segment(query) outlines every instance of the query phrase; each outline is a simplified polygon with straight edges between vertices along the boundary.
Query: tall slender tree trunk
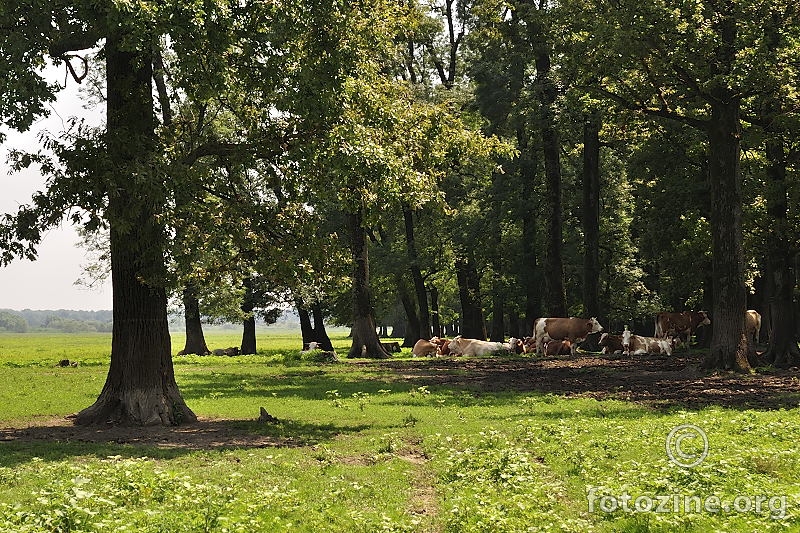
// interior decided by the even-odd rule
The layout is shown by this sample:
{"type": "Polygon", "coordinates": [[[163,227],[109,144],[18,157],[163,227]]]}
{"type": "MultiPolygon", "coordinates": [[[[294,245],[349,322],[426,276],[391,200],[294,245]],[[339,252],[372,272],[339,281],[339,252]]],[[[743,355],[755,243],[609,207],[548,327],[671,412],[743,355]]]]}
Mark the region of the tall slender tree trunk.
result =
{"type": "Polygon", "coordinates": [[[414,231],[414,225],[413,214],[410,208],[404,205],[403,210],[407,252],[417,303],[418,313],[418,332],[419,338],[430,339],[430,316],[428,306],[427,293],[424,281],[419,264],[419,260],[414,231]]]}
{"type": "Polygon", "coordinates": [[[185,321],[185,335],[186,333],[185,345],[181,353],[186,354],[208,355],[210,353],[203,333],[199,302],[192,288],[186,287],[183,292],[184,315],[185,321]]]}
{"type": "Polygon", "coordinates": [[[519,170],[522,183],[522,251],[523,263],[527,269],[524,276],[525,290],[525,320],[528,335],[532,334],[532,328],[534,320],[541,316],[541,289],[539,268],[537,256],[537,224],[534,186],[536,165],[532,156],[533,152],[530,144],[530,138],[521,126],[517,132],[517,137],[520,148],[519,170]]]}
{"type": "Polygon", "coordinates": [[[413,347],[417,340],[419,340],[419,324],[414,301],[410,293],[407,283],[401,274],[396,274],[396,284],[401,303],[403,307],[406,317],[406,322],[403,334],[404,339],[402,347],[413,347]]]}
{"type": "Polygon", "coordinates": [[[430,288],[430,300],[431,306],[432,328],[433,336],[441,337],[443,334],[439,306],[439,293],[437,288],[433,284],[430,288]]]}
{"type": "Polygon", "coordinates": [[[549,46],[545,41],[544,30],[540,27],[536,37],[537,47],[535,61],[537,72],[537,96],[539,100],[539,127],[541,131],[546,190],[545,194],[548,215],[546,235],[544,272],[545,270],[545,303],[547,312],[550,316],[565,317],[567,312],[562,251],[563,247],[562,180],[560,158],[560,138],[556,123],[556,107],[557,89],[552,78],[549,46]]]}
{"type": "Polygon", "coordinates": [[[583,301],[585,315],[589,317],[600,317],[599,295],[600,263],[599,251],[600,231],[600,144],[599,136],[600,122],[598,114],[594,113],[587,116],[584,123],[583,169],[583,220],[584,242],[584,262],[583,301]]]}
{"type": "Polygon", "coordinates": [[[373,312],[369,273],[369,261],[366,232],[363,227],[362,213],[348,213],[353,263],[353,308],[352,345],[347,357],[387,358],[391,356],[383,348],[378,337],[373,312]]]}
{"type": "Polygon", "coordinates": [[[485,340],[487,336],[486,327],[482,307],[480,289],[480,279],[474,264],[470,259],[463,257],[457,257],[455,264],[460,299],[462,311],[462,324],[461,333],[464,337],[485,340]]]}
{"type": "Polygon", "coordinates": [[[751,355],[745,331],[746,291],[744,281],[744,259],[742,241],[742,186],[739,165],[741,129],[739,115],[740,104],[738,98],[724,91],[711,105],[712,116],[708,129],[709,151],[709,170],[711,186],[714,292],[713,329],[710,349],[703,363],[703,367],[747,371],[752,369],[747,357],[751,355]]]}
{"type": "Polygon", "coordinates": [[[502,234],[501,223],[503,211],[500,193],[501,186],[499,173],[494,173],[491,194],[491,216],[488,226],[491,237],[488,245],[491,264],[491,289],[492,317],[489,337],[491,341],[503,342],[505,337],[504,316],[504,293],[502,279],[503,264],[502,259],[502,234]]]}
{"type": "Polygon", "coordinates": [[[78,414],[74,423],[84,425],[98,424],[171,425],[197,420],[181,396],[174,377],[167,314],[167,296],[162,284],[166,272],[164,260],[165,232],[159,222],[158,207],[164,201],[147,186],[138,189],[134,178],[137,167],[148,163],[154,148],[154,124],[152,90],[152,48],[146,45],[143,50],[130,50],[123,44],[127,36],[112,26],[107,37],[105,47],[107,86],[107,135],[108,155],[116,168],[117,176],[128,176],[128,181],[119,181],[109,192],[107,215],[110,224],[111,260],[113,296],[113,319],[111,363],[105,384],[95,403],[78,414]]]}
{"type": "Polygon", "coordinates": [[[324,315],[322,307],[319,302],[315,302],[312,306],[312,313],[314,321],[313,336],[313,340],[320,344],[320,346],[323,350],[330,351],[334,350],[332,343],[327,333],[324,323],[324,315]]]}
{"type": "Polygon", "coordinates": [[[255,317],[253,313],[255,307],[253,289],[252,285],[253,283],[251,278],[244,278],[245,291],[241,307],[242,311],[248,315],[244,320],[243,325],[243,332],[241,344],[241,355],[247,355],[256,354],[257,350],[256,335],[255,317]]]}
{"type": "Polygon", "coordinates": [[[797,326],[793,301],[793,294],[796,283],[796,276],[792,268],[792,257],[795,253],[788,237],[789,223],[787,219],[788,205],[788,195],[786,179],[786,160],[784,144],[780,136],[775,135],[766,142],[766,153],[768,161],[766,194],[769,232],[767,237],[769,254],[767,260],[768,303],[771,331],[768,350],[762,356],[764,361],[777,367],[786,368],[793,366],[800,366],[800,350],[797,343],[797,326]]]}

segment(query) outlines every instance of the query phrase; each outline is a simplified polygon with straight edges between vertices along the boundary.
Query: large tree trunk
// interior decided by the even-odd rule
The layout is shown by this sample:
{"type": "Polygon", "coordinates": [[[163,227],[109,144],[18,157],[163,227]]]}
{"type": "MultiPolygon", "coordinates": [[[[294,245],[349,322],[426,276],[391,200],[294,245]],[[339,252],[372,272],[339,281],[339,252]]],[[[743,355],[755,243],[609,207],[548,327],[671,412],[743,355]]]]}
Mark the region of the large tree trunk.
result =
{"type": "Polygon", "coordinates": [[[494,172],[491,196],[491,214],[488,226],[490,237],[488,247],[491,259],[491,290],[492,316],[489,339],[495,342],[503,342],[505,337],[504,316],[504,293],[502,279],[503,262],[502,257],[502,235],[501,222],[503,214],[502,202],[499,192],[501,187],[500,174],[494,172]]]}
{"type": "Polygon", "coordinates": [[[251,278],[244,278],[245,291],[241,308],[247,315],[243,323],[243,332],[241,344],[241,355],[247,355],[256,354],[257,349],[255,319],[253,312],[255,308],[254,297],[251,278]]]}
{"type": "Polygon", "coordinates": [[[122,44],[126,36],[111,28],[105,47],[107,86],[107,141],[110,161],[115,165],[117,176],[131,177],[126,181],[120,180],[109,192],[107,215],[109,221],[113,296],[113,319],[111,363],[105,384],[95,403],[78,414],[74,423],[82,425],[98,424],[169,425],[195,421],[197,417],[185,404],[175,381],[168,326],[166,290],[160,285],[166,272],[164,264],[164,228],[159,224],[158,207],[164,201],[147,187],[137,188],[133,175],[137,166],[146,163],[152,153],[154,144],[154,124],[152,90],[151,47],[145,46],[143,51],[130,51],[122,44]]]}
{"type": "Polygon", "coordinates": [[[485,340],[487,335],[480,294],[480,280],[474,263],[466,257],[456,257],[455,267],[459,289],[459,294],[462,311],[462,322],[461,333],[464,337],[485,340]]]}
{"type": "Polygon", "coordinates": [[[186,336],[185,345],[181,353],[186,354],[208,355],[210,352],[204,337],[200,312],[199,301],[194,292],[191,288],[188,287],[183,290],[183,298],[186,336]]]}
{"type": "Polygon", "coordinates": [[[402,347],[413,347],[417,340],[419,340],[419,323],[414,302],[406,283],[401,275],[397,273],[396,282],[399,296],[407,318],[403,335],[404,339],[402,347]]]}
{"type": "Polygon", "coordinates": [[[387,358],[391,356],[383,348],[378,337],[372,307],[372,298],[369,283],[369,260],[366,234],[362,224],[362,217],[360,213],[348,214],[353,262],[353,316],[352,337],[353,341],[347,357],[387,358]]]}
{"type": "Polygon", "coordinates": [[[312,313],[314,322],[313,335],[313,340],[317,342],[323,350],[330,351],[334,350],[332,343],[327,333],[324,323],[324,315],[321,304],[317,302],[312,305],[312,313]]]}
{"type": "Polygon", "coordinates": [[[703,363],[703,367],[747,371],[751,369],[752,354],[745,332],[746,291],[744,281],[744,259],[742,243],[742,186],[739,168],[740,140],[739,100],[727,91],[719,91],[724,93],[711,105],[712,115],[708,129],[709,149],[709,170],[711,186],[714,292],[713,329],[710,349],[703,363]]]}
{"type": "Polygon", "coordinates": [[[302,341],[303,347],[307,346],[309,342],[314,341],[314,332],[309,312],[303,305],[299,299],[295,299],[295,305],[298,313],[300,324],[302,341]]]}
{"type": "Polygon", "coordinates": [[[414,227],[413,214],[409,207],[403,205],[403,212],[407,251],[417,303],[418,313],[418,331],[419,338],[430,339],[430,316],[428,308],[427,292],[419,264],[419,260],[414,233],[414,227]]]}
{"type": "Polygon", "coordinates": [[[766,194],[768,219],[766,224],[770,229],[767,236],[769,254],[767,258],[767,266],[768,302],[771,331],[769,339],[769,347],[762,357],[765,362],[781,368],[800,366],[800,351],[797,344],[797,335],[793,295],[796,279],[792,267],[793,247],[788,238],[789,224],[787,218],[788,207],[787,196],[785,150],[781,138],[776,135],[766,142],[766,153],[768,161],[766,194]]]}

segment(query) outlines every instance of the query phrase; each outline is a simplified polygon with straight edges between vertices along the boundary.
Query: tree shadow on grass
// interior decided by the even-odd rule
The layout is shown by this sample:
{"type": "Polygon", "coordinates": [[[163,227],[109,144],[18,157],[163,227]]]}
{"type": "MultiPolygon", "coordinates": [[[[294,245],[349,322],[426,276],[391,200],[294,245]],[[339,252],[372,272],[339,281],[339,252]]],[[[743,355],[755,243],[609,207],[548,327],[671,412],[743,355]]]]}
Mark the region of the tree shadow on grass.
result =
{"type": "Polygon", "coordinates": [[[58,419],[48,424],[23,428],[0,428],[0,466],[7,467],[27,462],[36,457],[46,460],[54,461],[77,456],[93,456],[99,458],[114,456],[170,459],[201,450],[219,450],[309,446],[332,438],[339,434],[354,433],[368,429],[366,425],[342,426],[331,423],[316,424],[287,420],[272,425],[253,420],[209,419],[200,418],[197,422],[178,426],[125,427],[121,426],[101,427],[72,425],[69,419],[58,419]]]}

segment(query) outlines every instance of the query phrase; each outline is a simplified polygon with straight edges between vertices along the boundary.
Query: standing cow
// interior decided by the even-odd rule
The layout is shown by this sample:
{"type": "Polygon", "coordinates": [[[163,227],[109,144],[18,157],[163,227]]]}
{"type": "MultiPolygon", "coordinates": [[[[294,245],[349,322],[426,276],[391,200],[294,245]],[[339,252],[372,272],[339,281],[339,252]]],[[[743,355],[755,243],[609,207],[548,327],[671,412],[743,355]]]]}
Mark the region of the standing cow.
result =
{"type": "Polygon", "coordinates": [[[748,310],[746,313],[746,319],[745,328],[746,334],[749,340],[752,340],[753,344],[757,344],[760,338],[761,320],[761,316],[756,310],[748,310]]]}
{"type": "Polygon", "coordinates": [[[696,329],[703,326],[712,324],[709,318],[705,311],[685,311],[683,312],[659,312],[655,318],[655,338],[677,337],[684,343],[688,344],[689,340],[696,329]]]}
{"type": "Polygon", "coordinates": [[[570,354],[574,356],[576,349],[576,344],[585,340],[589,334],[601,332],[603,328],[595,318],[585,319],[572,317],[570,318],[539,318],[534,323],[534,336],[536,340],[536,353],[543,353],[544,349],[544,344],[552,340],[562,341],[566,340],[570,342],[570,354]]]}

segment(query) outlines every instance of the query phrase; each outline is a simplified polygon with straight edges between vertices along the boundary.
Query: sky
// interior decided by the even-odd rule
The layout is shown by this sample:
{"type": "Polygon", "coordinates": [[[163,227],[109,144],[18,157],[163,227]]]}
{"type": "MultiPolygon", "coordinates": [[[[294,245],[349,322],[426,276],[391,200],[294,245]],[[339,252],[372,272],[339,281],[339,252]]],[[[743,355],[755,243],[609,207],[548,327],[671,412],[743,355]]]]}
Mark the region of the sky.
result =
{"type": "MultiPolygon", "coordinates": [[[[110,280],[92,290],[75,284],[82,272],[82,266],[88,263],[85,251],[78,245],[80,239],[75,230],[67,221],[59,227],[52,229],[47,233],[39,247],[39,256],[36,261],[16,260],[6,267],[0,267],[0,309],[57,309],[106,310],[112,308],[112,294],[110,280]]],[[[32,167],[22,172],[9,175],[10,170],[7,160],[9,148],[35,150],[40,145],[37,136],[44,129],[55,135],[66,129],[66,122],[70,116],[84,117],[92,124],[99,124],[102,120],[104,112],[103,108],[85,109],[75,81],[69,78],[65,89],[60,92],[58,100],[50,105],[50,116],[37,121],[28,132],[22,133],[5,130],[8,139],[0,146],[0,214],[16,212],[19,205],[29,203],[33,192],[44,189],[44,178],[37,168],[32,167]]],[[[63,88],[65,80],[65,66],[58,68],[52,67],[45,71],[49,81],[58,81],[63,88]]]]}

